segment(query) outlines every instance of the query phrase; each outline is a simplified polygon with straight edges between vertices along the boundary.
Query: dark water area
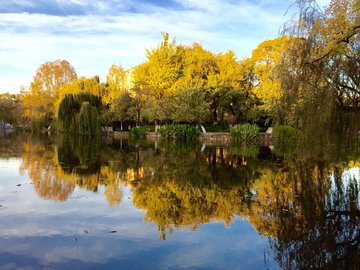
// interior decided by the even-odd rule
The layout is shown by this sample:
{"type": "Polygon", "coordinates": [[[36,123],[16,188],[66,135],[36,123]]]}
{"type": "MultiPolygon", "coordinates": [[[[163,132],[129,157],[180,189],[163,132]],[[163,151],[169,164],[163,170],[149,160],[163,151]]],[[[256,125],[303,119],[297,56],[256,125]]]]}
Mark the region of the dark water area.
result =
{"type": "Polygon", "coordinates": [[[319,141],[312,140],[300,150],[289,147],[232,144],[227,146],[206,145],[194,142],[116,140],[109,138],[78,136],[62,134],[8,132],[0,134],[0,269],[360,269],[360,210],[359,205],[360,157],[358,139],[351,143],[340,136],[338,141],[319,137],[319,141]]]}

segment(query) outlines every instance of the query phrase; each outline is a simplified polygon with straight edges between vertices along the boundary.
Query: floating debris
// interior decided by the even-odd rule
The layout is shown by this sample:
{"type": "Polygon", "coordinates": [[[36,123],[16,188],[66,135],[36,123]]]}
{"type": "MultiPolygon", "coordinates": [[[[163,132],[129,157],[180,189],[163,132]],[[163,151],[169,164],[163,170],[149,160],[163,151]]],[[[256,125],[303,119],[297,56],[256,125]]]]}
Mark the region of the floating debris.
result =
{"type": "Polygon", "coordinates": [[[88,230],[84,230],[85,235],[86,234],[89,234],[91,232],[88,230]]]}
{"type": "Polygon", "coordinates": [[[21,184],[16,185],[19,186],[21,186],[21,184]]]}
{"type": "Polygon", "coordinates": [[[116,233],[117,231],[115,229],[114,231],[110,231],[110,233],[116,233]]]}
{"type": "Polygon", "coordinates": [[[76,238],[72,240],[74,240],[76,243],[77,239],[78,238],[76,238]]]}

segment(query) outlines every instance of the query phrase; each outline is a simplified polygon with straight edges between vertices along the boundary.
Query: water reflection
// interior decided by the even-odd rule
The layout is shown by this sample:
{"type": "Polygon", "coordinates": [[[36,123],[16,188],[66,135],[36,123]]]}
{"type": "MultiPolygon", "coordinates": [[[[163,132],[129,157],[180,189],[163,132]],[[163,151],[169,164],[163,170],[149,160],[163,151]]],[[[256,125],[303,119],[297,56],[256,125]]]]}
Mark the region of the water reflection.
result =
{"type": "Polygon", "coordinates": [[[159,232],[159,239],[164,240],[177,229],[198,230],[202,224],[221,222],[230,227],[237,217],[249,221],[258,233],[269,238],[269,245],[279,266],[284,269],[355,269],[359,263],[359,157],[356,147],[352,147],[353,151],[346,151],[337,144],[326,143],[326,147],[311,148],[311,152],[297,152],[297,156],[289,155],[279,151],[272,151],[266,147],[235,145],[224,147],[204,147],[196,142],[190,143],[170,141],[148,142],[116,141],[106,144],[100,138],[82,137],[64,135],[50,136],[44,134],[40,137],[18,137],[22,155],[21,173],[27,173],[34,185],[34,190],[40,197],[60,202],[68,199],[76,187],[96,193],[102,189],[111,208],[118,208],[123,199],[124,186],[132,188],[132,202],[135,207],[144,211],[144,221],[154,225],[159,232]],[[326,155],[321,156],[325,149],[326,155]]]}
{"type": "MultiPolygon", "coordinates": [[[[298,185],[297,190],[290,190],[287,197],[280,205],[276,202],[271,204],[271,208],[275,208],[277,212],[274,216],[274,222],[268,224],[269,233],[273,236],[270,241],[271,248],[276,252],[276,258],[280,266],[284,269],[357,269],[359,253],[359,192],[358,188],[359,176],[357,168],[357,177],[346,177],[341,167],[334,165],[330,171],[317,166],[307,165],[307,168],[300,163],[297,170],[297,174],[293,176],[298,185]]],[[[264,224],[261,220],[260,224],[264,224]]]]}

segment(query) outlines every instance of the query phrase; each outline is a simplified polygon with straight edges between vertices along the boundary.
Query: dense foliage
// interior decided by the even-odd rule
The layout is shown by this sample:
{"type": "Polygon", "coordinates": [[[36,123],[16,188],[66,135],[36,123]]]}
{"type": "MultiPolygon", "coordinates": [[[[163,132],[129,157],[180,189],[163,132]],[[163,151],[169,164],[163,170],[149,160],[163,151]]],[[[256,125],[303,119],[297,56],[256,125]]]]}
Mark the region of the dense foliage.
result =
{"type": "Polygon", "coordinates": [[[139,138],[144,137],[146,136],[146,132],[144,128],[142,127],[134,127],[130,129],[130,135],[135,138],[139,138]]]}
{"type": "Polygon", "coordinates": [[[82,92],[76,95],[72,94],[66,95],[59,105],[58,118],[59,123],[58,124],[62,129],[62,131],[67,132],[92,133],[101,131],[100,120],[100,113],[102,106],[101,97],[93,95],[87,92],[82,92]]]}

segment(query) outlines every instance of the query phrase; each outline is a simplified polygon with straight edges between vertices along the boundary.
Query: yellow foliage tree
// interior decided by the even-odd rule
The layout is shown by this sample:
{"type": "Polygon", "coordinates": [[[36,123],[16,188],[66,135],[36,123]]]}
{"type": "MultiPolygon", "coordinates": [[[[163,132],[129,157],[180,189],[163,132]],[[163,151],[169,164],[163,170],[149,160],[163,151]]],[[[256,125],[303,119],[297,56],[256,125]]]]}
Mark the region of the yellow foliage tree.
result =
{"type": "Polygon", "coordinates": [[[254,92],[258,97],[263,99],[267,103],[271,103],[279,99],[283,94],[281,90],[280,80],[277,74],[280,63],[284,60],[285,51],[288,49],[291,49],[293,40],[296,38],[284,36],[270,40],[267,40],[259,44],[257,48],[252,51],[252,56],[251,60],[254,65],[254,72],[257,78],[257,84],[254,88],[254,92]]]}
{"type": "Polygon", "coordinates": [[[22,89],[22,94],[23,104],[25,108],[25,116],[29,118],[32,117],[39,117],[47,115],[51,118],[55,112],[53,104],[56,97],[57,93],[60,88],[76,79],[77,75],[72,65],[67,60],[57,60],[52,62],[47,62],[41,65],[37,70],[35,74],[28,90],[22,89]]]}
{"type": "Polygon", "coordinates": [[[117,64],[115,61],[110,68],[106,77],[108,85],[105,95],[103,97],[103,101],[106,103],[110,103],[115,99],[119,97],[125,90],[125,85],[124,81],[125,77],[125,73],[123,68],[120,62],[117,64]]]}
{"type": "Polygon", "coordinates": [[[220,106],[221,94],[223,90],[229,95],[229,89],[238,91],[231,94],[242,95],[246,100],[249,96],[249,75],[252,71],[252,65],[248,60],[244,59],[240,61],[233,50],[229,50],[224,53],[217,53],[204,49],[202,45],[198,43],[194,43],[190,45],[175,45],[175,39],[170,43],[168,33],[162,33],[163,40],[158,47],[150,50],[146,50],[147,57],[147,61],[137,66],[134,73],[135,82],[139,89],[138,93],[142,99],[147,101],[147,107],[151,107],[151,109],[145,109],[143,114],[150,115],[149,119],[159,120],[171,118],[171,105],[176,95],[182,91],[190,89],[203,89],[206,93],[206,99],[214,115],[214,121],[217,121],[217,112],[220,106]]]}
{"type": "Polygon", "coordinates": [[[163,40],[158,46],[157,48],[145,49],[146,53],[147,61],[135,67],[134,74],[135,83],[140,86],[146,86],[150,88],[152,94],[158,98],[165,94],[173,94],[175,91],[175,84],[177,80],[181,75],[182,66],[183,46],[176,45],[176,38],[170,41],[168,33],[161,33],[163,40]]]}
{"type": "Polygon", "coordinates": [[[197,43],[192,44],[184,47],[185,51],[183,63],[184,68],[183,71],[183,76],[178,80],[176,87],[182,89],[186,89],[207,88],[208,86],[209,77],[213,76],[218,73],[218,71],[216,55],[210,51],[205,50],[202,45],[197,43]]]}

